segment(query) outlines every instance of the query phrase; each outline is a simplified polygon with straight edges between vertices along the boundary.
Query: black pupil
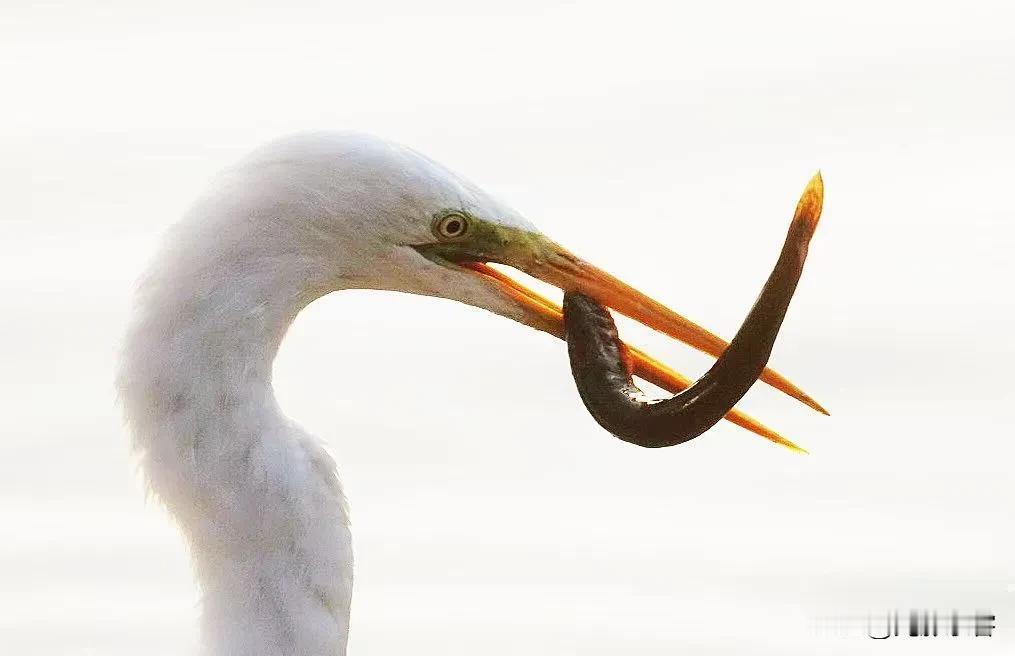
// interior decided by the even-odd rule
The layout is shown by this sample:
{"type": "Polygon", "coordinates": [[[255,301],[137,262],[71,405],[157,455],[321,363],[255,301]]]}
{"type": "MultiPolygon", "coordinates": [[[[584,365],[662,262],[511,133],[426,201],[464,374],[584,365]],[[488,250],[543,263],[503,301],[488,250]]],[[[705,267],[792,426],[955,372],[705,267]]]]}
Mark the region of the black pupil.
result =
{"type": "Polygon", "coordinates": [[[462,228],[462,224],[460,220],[456,219],[451,219],[445,223],[445,232],[451,235],[455,235],[459,234],[462,228]]]}

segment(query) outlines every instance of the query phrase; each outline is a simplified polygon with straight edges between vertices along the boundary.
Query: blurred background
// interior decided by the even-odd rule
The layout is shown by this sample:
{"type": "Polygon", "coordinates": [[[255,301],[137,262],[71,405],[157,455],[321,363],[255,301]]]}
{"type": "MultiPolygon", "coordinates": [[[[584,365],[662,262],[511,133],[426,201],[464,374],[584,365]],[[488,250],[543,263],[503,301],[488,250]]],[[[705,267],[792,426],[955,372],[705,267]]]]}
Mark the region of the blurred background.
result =
{"type": "MultiPolygon", "coordinates": [[[[798,195],[818,167],[826,181],[825,214],[771,363],[832,410],[826,418],[759,385],[740,406],[812,451],[800,457],[726,423],[678,449],[642,450],[611,438],[589,418],[573,388],[562,343],[477,310],[445,301],[374,292],[342,292],[313,303],[295,322],[276,364],[276,390],[286,412],[324,439],[337,459],[351,504],[357,561],[351,654],[863,654],[1004,654],[1015,645],[1015,552],[1012,420],[1015,315],[1011,300],[1015,163],[1015,13],[1007,2],[449,2],[7,2],[0,10],[0,263],[3,426],[0,457],[0,644],[10,654],[184,654],[196,651],[198,603],[182,538],[138,480],[112,388],[113,369],[133,285],[162,234],[217,171],[268,139],[307,129],[358,129],[403,142],[458,170],[511,203],[559,242],[726,337],[734,333],[774,262],[798,195]],[[998,626],[992,638],[870,638],[821,630],[822,618],[908,608],[994,612],[998,626]]],[[[623,334],[688,374],[700,375],[709,359],[623,321],[623,334]]]]}

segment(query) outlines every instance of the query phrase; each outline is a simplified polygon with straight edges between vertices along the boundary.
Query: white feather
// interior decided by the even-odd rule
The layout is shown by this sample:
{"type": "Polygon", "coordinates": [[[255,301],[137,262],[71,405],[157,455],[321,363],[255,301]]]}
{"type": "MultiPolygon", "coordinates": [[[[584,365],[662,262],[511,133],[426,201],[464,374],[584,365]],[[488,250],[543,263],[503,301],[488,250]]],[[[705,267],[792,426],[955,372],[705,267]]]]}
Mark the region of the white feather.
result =
{"type": "Polygon", "coordinates": [[[135,314],[124,343],[118,385],[137,456],[152,491],[177,519],[191,547],[194,566],[203,593],[202,636],[207,653],[232,656],[344,654],[348,635],[353,562],[347,510],[333,460],[316,440],[283,415],[276,403],[271,383],[272,361],[291,321],[306,304],[331,291],[353,287],[396,290],[455,298],[511,317],[518,309],[473,278],[432,264],[406,245],[430,241],[430,218],[441,209],[455,206],[504,223],[532,229],[521,217],[446,169],[406,148],[363,135],[341,133],[292,136],[260,149],[225,172],[172,231],[140,284],[135,314]]]}

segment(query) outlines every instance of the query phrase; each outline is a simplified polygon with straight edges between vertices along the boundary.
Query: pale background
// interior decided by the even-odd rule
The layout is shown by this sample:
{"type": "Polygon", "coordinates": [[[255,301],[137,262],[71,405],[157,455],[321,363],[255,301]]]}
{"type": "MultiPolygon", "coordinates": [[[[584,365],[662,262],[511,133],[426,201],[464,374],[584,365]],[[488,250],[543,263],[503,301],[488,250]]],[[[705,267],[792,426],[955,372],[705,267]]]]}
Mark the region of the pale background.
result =
{"type": "MultiPolygon", "coordinates": [[[[0,649],[4,654],[188,654],[195,648],[197,607],[183,542],[155,504],[147,503],[130,463],[110,381],[131,287],[162,233],[215,172],[262,142],[295,130],[355,128],[402,141],[453,167],[508,200],[559,241],[726,336],[733,334],[773,263],[798,193],[819,166],[827,184],[826,212],[772,363],[833,410],[827,419],[767,389],[754,389],[742,406],[811,449],[800,457],[727,424],[678,449],[645,451],[610,438],[586,415],[572,386],[561,342],[451,302],[377,293],[340,293],[316,303],[298,318],[276,364],[277,391],[288,413],[323,437],[336,456],[352,503],[357,558],[352,654],[861,654],[1003,654],[1015,644],[1015,553],[1011,369],[1015,363],[1011,290],[1015,236],[1015,16],[1008,2],[667,3],[513,2],[236,3],[4,2],[0,7],[0,262],[3,428],[0,457],[0,649]],[[813,633],[815,617],[909,606],[996,612],[1001,627],[990,639],[830,638],[813,633]]],[[[700,373],[708,361],[682,346],[623,324],[626,335],[689,373],[700,373]]]]}

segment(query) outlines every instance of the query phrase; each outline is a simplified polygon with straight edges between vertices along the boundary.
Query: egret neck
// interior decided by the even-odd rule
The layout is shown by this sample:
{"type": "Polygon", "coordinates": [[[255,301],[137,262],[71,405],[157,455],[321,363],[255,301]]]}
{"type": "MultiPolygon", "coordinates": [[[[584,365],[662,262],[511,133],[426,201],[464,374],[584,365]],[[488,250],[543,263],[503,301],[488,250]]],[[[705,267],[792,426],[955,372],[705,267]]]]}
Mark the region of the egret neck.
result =
{"type": "Polygon", "coordinates": [[[250,248],[246,239],[211,248],[175,243],[151,270],[141,287],[135,321],[126,339],[120,390],[135,433],[135,447],[150,486],[178,522],[189,544],[202,596],[202,639],[207,653],[258,655],[344,653],[348,633],[353,561],[346,506],[333,460],[316,440],[280,412],[271,384],[272,362],[288,326],[302,307],[331,288],[322,283],[332,263],[315,272],[313,259],[250,248]]]}

